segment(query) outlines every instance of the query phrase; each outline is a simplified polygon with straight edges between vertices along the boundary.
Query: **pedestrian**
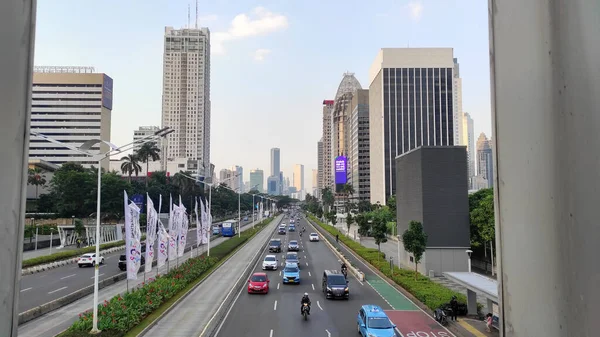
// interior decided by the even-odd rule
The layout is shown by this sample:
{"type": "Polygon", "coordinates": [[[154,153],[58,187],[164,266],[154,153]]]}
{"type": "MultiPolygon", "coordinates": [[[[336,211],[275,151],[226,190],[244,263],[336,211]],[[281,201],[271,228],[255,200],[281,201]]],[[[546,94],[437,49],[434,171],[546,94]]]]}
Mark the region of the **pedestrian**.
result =
{"type": "Polygon", "coordinates": [[[339,236],[340,235],[336,234],[336,243],[339,243],[339,236]]]}
{"type": "Polygon", "coordinates": [[[450,306],[452,311],[451,314],[451,319],[455,321],[457,321],[458,304],[457,297],[455,296],[453,296],[450,302],[450,306]]]}
{"type": "Polygon", "coordinates": [[[491,332],[492,324],[493,320],[493,316],[492,313],[488,313],[486,316],[486,328],[487,332],[491,332]]]}

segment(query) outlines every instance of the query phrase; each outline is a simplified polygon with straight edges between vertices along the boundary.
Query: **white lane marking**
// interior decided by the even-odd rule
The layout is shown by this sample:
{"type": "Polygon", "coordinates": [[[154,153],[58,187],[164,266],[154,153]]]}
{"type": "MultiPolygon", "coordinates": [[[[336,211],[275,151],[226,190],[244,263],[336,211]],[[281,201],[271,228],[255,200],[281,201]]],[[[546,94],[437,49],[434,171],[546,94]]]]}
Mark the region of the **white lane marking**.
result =
{"type": "Polygon", "coordinates": [[[59,279],[63,280],[77,275],[75,274],[71,274],[73,275],[69,275],[61,278],[59,279]]]}
{"type": "Polygon", "coordinates": [[[273,331],[271,328],[269,336],[272,337],[273,337],[273,331]]]}
{"type": "Polygon", "coordinates": [[[307,258],[305,254],[304,257],[305,258],[307,258]]]}
{"type": "Polygon", "coordinates": [[[315,290],[314,284],[311,284],[313,291],[315,290]]]}
{"type": "Polygon", "coordinates": [[[50,292],[48,292],[48,294],[52,294],[65,289],[67,288],[66,286],[52,291],[50,292]]]}
{"type": "Polygon", "coordinates": [[[308,262],[306,262],[306,266],[308,266],[308,262]]]}
{"type": "Polygon", "coordinates": [[[279,276],[281,276],[281,271],[279,271],[279,276]]]}
{"type": "Polygon", "coordinates": [[[326,334],[327,332],[328,337],[331,337],[331,333],[326,329],[325,328],[326,334]]]}
{"type": "Polygon", "coordinates": [[[32,289],[32,287],[31,287],[29,288],[28,288],[20,290],[20,292],[24,292],[32,289]]]}
{"type": "Polygon", "coordinates": [[[310,274],[312,273],[308,272],[309,277],[312,275],[310,274]]]}
{"type": "Polygon", "coordinates": [[[323,310],[323,309],[320,304],[318,300],[317,303],[317,304],[320,309],[323,310]]]}
{"type": "Polygon", "coordinates": [[[277,308],[277,300],[275,300],[274,305],[274,310],[278,309],[277,308]]]}
{"type": "Polygon", "coordinates": [[[280,285],[280,283],[277,284],[277,288],[279,291],[280,285]]]}
{"type": "MultiPolygon", "coordinates": [[[[106,274],[103,273],[98,275],[100,277],[106,274]]],[[[95,277],[96,276],[92,276],[91,279],[94,279],[95,277]]]]}

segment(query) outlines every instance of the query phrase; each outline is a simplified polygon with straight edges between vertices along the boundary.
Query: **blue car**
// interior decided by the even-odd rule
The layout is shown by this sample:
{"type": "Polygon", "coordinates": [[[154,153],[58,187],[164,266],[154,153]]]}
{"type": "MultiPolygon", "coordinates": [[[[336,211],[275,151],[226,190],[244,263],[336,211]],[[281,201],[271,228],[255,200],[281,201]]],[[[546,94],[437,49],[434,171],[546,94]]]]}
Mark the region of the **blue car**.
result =
{"type": "Polygon", "coordinates": [[[291,232],[295,232],[296,230],[296,229],[295,225],[290,225],[288,231],[291,232]]]}
{"type": "Polygon", "coordinates": [[[300,264],[298,254],[295,252],[289,252],[286,254],[285,261],[286,263],[295,264],[300,270],[300,264]]]}
{"type": "Polygon", "coordinates": [[[300,271],[297,264],[293,263],[286,263],[285,267],[283,271],[283,283],[286,284],[299,284],[300,282],[300,271]]]}
{"type": "Polygon", "coordinates": [[[366,337],[395,337],[397,336],[395,331],[396,327],[387,316],[382,308],[376,305],[363,305],[359,311],[357,318],[358,330],[361,336],[366,337]]]}

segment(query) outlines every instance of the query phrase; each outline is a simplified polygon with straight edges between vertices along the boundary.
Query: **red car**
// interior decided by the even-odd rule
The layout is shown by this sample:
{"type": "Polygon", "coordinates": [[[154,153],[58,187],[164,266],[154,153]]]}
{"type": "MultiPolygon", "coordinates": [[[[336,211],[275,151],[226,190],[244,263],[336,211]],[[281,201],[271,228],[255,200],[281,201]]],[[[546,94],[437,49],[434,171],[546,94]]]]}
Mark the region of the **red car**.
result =
{"type": "Polygon", "coordinates": [[[254,273],[248,281],[248,293],[262,293],[267,294],[269,290],[269,284],[270,280],[268,278],[266,273],[258,272],[254,273]]]}

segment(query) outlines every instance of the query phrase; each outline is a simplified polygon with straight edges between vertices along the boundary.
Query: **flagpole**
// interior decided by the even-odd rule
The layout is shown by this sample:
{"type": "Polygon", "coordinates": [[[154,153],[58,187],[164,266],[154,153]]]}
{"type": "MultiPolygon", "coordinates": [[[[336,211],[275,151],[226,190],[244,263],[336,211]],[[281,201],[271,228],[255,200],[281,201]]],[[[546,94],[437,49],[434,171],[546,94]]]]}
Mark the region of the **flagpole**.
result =
{"type": "MultiPolygon", "coordinates": [[[[209,223],[210,227],[212,227],[212,223],[210,220],[211,215],[212,217],[212,212],[211,208],[212,204],[211,202],[212,190],[212,185],[209,185],[209,201],[208,199],[209,207],[208,206],[209,214],[209,223]]],[[[211,228],[208,236],[207,251],[207,257],[210,257],[210,243],[212,232],[212,228],[211,228]]]]}

